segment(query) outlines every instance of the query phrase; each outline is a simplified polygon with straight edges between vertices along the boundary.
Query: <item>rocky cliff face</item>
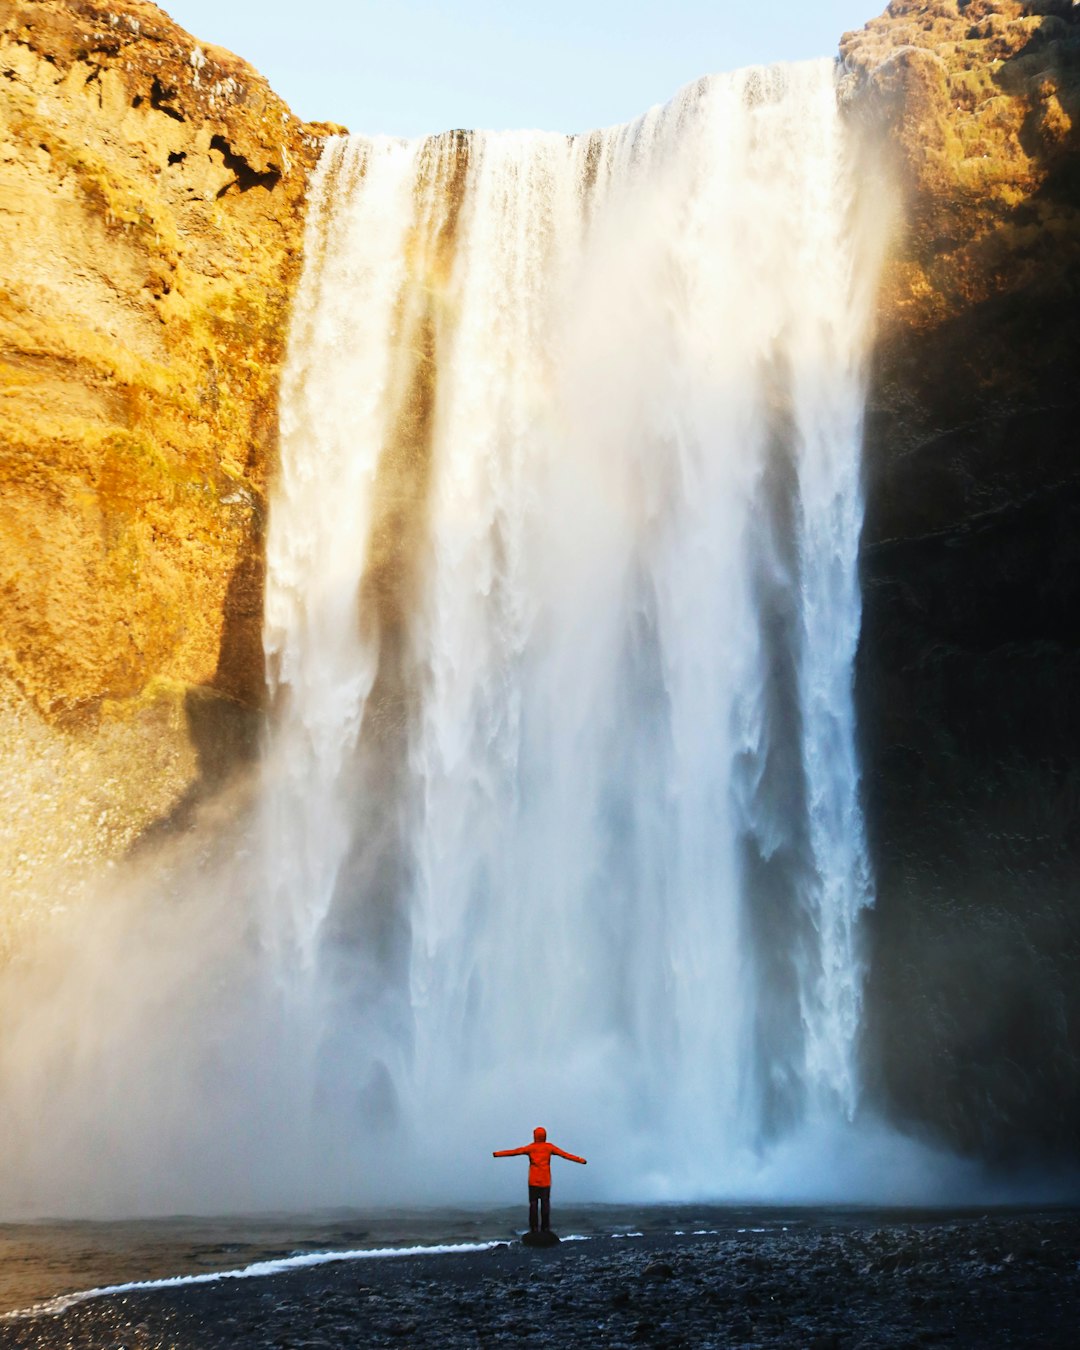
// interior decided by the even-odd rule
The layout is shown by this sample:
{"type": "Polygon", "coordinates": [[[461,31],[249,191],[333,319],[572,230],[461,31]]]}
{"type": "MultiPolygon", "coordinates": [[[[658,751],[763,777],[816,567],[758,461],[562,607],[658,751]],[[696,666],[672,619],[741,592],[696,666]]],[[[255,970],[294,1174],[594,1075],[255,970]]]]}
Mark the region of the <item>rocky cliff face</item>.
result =
{"type": "Polygon", "coordinates": [[[863,635],[858,684],[869,812],[879,896],[870,924],[872,970],[866,1062],[877,1099],[889,1112],[975,1153],[1003,1158],[1050,1151],[1075,1157],[1080,1143],[1080,642],[1080,384],[1076,377],[1080,319],[1080,5],[1009,0],[894,0],[884,15],[842,41],[857,115],[890,157],[903,204],[903,224],[886,271],[868,429],[863,635]]]}
{"type": "Polygon", "coordinates": [[[200,45],[144,0],[0,0],[0,734],[0,807],[5,819],[0,861],[8,920],[46,895],[60,895],[88,858],[117,856],[152,823],[173,814],[244,752],[261,692],[261,546],[266,480],[276,447],[276,390],[290,296],[299,271],[307,177],[329,128],[301,125],[253,69],[228,52],[200,45]]]}

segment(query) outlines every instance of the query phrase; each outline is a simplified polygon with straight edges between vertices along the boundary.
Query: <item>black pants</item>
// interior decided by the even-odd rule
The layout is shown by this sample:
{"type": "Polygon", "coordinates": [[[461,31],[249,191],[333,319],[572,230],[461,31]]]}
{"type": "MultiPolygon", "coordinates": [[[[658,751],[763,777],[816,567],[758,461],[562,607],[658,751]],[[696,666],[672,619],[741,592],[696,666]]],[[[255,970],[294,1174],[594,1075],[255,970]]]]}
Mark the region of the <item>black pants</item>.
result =
{"type": "Polygon", "coordinates": [[[528,1189],[529,1193],[529,1208],[530,1230],[535,1232],[539,1229],[547,1232],[550,1228],[550,1186],[536,1186],[530,1185],[528,1189]],[[538,1225],[538,1205],[540,1213],[540,1221],[538,1225]]]}

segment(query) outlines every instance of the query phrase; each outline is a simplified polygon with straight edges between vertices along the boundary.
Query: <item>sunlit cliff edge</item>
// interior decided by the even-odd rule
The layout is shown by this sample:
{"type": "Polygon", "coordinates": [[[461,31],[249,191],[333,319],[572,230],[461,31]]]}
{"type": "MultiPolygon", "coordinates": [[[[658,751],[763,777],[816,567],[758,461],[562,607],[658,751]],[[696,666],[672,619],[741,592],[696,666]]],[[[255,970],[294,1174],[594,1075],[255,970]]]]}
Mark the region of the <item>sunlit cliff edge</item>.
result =
{"type": "MultiPolygon", "coordinates": [[[[1080,250],[1080,9],[1067,0],[902,0],[840,44],[845,107],[870,140],[901,204],[880,300],[867,429],[864,624],[858,687],[868,821],[877,881],[864,1057],[871,1096],[891,1113],[980,1153],[1006,1154],[1017,1137],[1068,1154],[1080,1131],[1080,939],[1071,887],[1080,858],[1080,713],[1079,708],[1080,490],[1076,450],[1080,250]]],[[[2,934],[21,918],[74,896],[93,865],[120,857],[162,824],[177,828],[250,757],[263,687],[261,627],[265,493],[277,451],[276,392],[291,297],[299,275],[307,179],[329,127],[299,123],[250,66],[189,36],[144,0],[0,0],[0,782],[2,934]]]]}
{"type": "Polygon", "coordinates": [[[1020,3],[1015,0],[896,0],[881,17],[841,41],[854,114],[868,126],[901,190],[902,218],[884,278],[864,452],[863,625],[857,687],[867,816],[876,877],[864,1057],[869,1094],[890,1116],[1001,1162],[1056,1156],[1076,1161],[1080,1131],[1080,912],[1074,887],[1080,863],[1080,462],[1078,458],[1080,307],[1080,7],[1066,0],[1020,3]]]}
{"type": "Polygon", "coordinates": [[[256,71],[227,51],[201,45],[144,0],[15,0],[0,4],[0,581],[0,807],[4,821],[0,867],[9,922],[26,907],[61,900],[92,860],[119,856],[152,822],[176,813],[200,782],[213,781],[245,753],[261,691],[261,552],[267,476],[276,448],[276,391],[290,298],[299,274],[306,182],[328,128],[299,123],[256,71]]]}

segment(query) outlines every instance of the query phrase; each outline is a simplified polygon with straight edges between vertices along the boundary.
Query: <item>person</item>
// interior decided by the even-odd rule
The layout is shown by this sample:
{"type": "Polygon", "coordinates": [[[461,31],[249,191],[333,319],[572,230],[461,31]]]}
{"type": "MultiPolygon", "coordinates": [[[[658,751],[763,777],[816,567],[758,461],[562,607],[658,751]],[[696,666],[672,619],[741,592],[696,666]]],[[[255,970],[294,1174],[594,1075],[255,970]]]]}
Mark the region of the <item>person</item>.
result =
{"type": "Polygon", "coordinates": [[[586,1165],[586,1159],[567,1152],[548,1142],[545,1128],[539,1126],[533,1130],[533,1143],[518,1148],[492,1152],[494,1158],[525,1155],[529,1157],[528,1183],[530,1232],[550,1232],[550,1199],[551,1177],[550,1161],[553,1154],[575,1163],[586,1165]]]}

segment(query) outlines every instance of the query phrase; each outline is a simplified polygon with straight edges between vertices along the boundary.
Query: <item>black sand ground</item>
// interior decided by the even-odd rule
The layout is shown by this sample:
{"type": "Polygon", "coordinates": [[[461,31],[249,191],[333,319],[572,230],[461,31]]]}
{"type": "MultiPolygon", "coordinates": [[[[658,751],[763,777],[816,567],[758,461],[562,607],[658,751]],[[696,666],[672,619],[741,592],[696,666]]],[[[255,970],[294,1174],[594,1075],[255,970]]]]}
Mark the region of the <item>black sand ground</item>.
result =
{"type": "Polygon", "coordinates": [[[812,1350],[854,1350],[858,1347],[1080,1347],[1080,1213],[1056,1212],[911,1219],[869,1214],[825,1218],[793,1229],[620,1239],[607,1237],[537,1251],[515,1244],[480,1253],[343,1262],[272,1276],[94,1299],[55,1315],[0,1322],[0,1347],[41,1350],[263,1350],[326,1350],[330,1347],[649,1346],[682,1347],[808,1347],[812,1350]]]}

